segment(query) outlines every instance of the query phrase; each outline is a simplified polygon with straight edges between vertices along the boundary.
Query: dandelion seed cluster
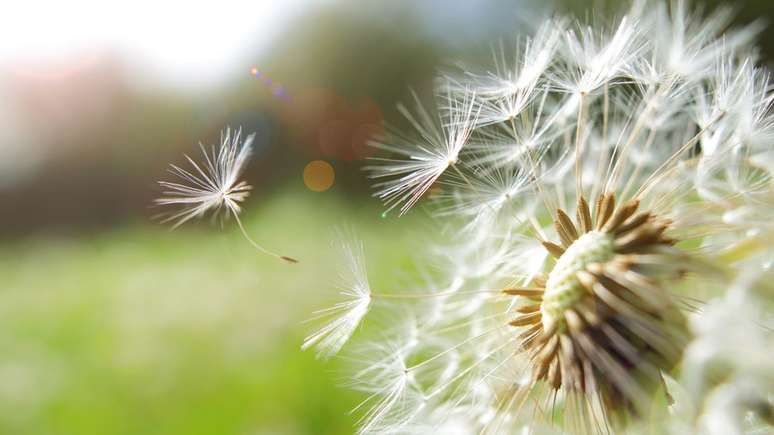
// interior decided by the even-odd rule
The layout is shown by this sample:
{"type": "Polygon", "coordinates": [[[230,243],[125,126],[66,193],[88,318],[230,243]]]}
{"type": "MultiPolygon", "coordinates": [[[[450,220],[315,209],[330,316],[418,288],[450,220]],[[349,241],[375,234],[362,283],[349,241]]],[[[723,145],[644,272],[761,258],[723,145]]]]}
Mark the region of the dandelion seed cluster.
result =
{"type": "MultiPolygon", "coordinates": [[[[359,286],[342,292],[348,299],[335,307],[333,320],[306,341],[326,357],[338,351],[368,312],[394,319],[351,351],[364,366],[353,374],[353,386],[367,393],[360,428],[361,433],[520,433],[615,433],[640,430],[682,433],[698,428],[718,406],[709,391],[722,381],[687,390],[687,405],[675,402],[674,387],[687,379],[678,369],[682,361],[695,370],[708,360],[700,349],[726,349],[729,344],[706,335],[714,321],[699,322],[705,307],[696,297],[719,297],[743,274],[768,271],[773,258],[774,225],[770,218],[774,205],[774,115],[769,74],[758,66],[752,45],[758,25],[731,29],[729,11],[694,12],[680,0],[635,2],[624,16],[611,24],[581,23],[565,18],[550,18],[529,37],[496,46],[491,67],[464,66],[438,78],[436,109],[401,109],[415,131],[392,133],[374,142],[386,154],[368,166],[380,199],[403,215],[422,200],[437,217],[443,238],[420,257],[419,268],[426,264],[426,290],[396,291],[359,286]],[[685,417],[682,424],[647,420],[657,407],[685,417]]],[[[724,396],[739,412],[723,414],[725,427],[764,429],[771,423],[773,382],[770,375],[756,387],[756,401],[734,382],[734,396],[724,396]]],[[[358,283],[368,282],[364,266],[352,268],[358,283]]],[[[759,337],[770,346],[770,329],[757,325],[759,337]]],[[[759,371],[774,373],[770,358],[759,371]]]]}

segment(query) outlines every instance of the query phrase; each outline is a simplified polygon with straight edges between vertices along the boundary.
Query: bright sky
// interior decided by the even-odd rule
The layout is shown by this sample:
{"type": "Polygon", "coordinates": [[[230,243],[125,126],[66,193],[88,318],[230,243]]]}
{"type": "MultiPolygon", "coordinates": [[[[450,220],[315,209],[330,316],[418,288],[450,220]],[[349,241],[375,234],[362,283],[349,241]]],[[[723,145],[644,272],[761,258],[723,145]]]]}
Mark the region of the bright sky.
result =
{"type": "Polygon", "coordinates": [[[18,131],[14,109],[5,96],[14,82],[2,80],[7,72],[11,78],[27,76],[42,77],[54,76],[79,66],[95,56],[114,55],[129,69],[126,74],[142,86],[179,88],[188,92],[205,90],[239,74],[248,74],[250,67],[261,61],[253,56],[270,47],[298,15],[315,10],[317,5],[335,0],[219,0],[207,2],[172,0],[13,0],[4,3],[0,15],[0,186],[16,180],[32,171],[47,153],[46,149],[37,147],[18,131]]]}
{"type": "Polygon", "coordinates": [[[214,83],[226,73],[252,65],[253,59],[244,59],[245,54],[266,48],[296,16],[327,0],[223,0],[208,2],[148,0],[137,0],[122,2],[99,0],[21,0],[6,4],[0,17],[0,68],[23,65],[27,68],[40,64],[66,62],[69,57],[91,51],[105,49],[127,55],[138,68],[135,72],[145,79],[151,77],[181,85],[205,85],[214,83]]]}

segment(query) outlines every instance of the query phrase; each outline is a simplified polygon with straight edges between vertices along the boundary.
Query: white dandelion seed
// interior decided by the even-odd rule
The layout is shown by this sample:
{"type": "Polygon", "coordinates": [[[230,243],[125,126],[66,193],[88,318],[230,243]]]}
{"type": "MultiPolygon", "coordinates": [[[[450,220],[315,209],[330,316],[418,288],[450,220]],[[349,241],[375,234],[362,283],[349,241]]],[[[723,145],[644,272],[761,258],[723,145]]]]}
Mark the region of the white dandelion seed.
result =
{"type": "Polygon", "coordinates": [[[647,82],[655,82],[673,77],[695,82],[713,76],[715,60],[732,53],[737,53],[746,47],[763,28],[762,23],[757,22],[738,29],[730,28],[733,17],[732,8],[720,7],[708,14],[703,14],[701,10],[691,11],[688,0],[676,0],[668,2],[639,1],[633,9],[638,11],[634,14],[644,21],[643,26],[648,29],[657,30],[648,34],[652,44],[651,56],[639,58],[639,63],[630,72],[640,80],[647,82]],[[643,68],[641,72],[637,72],[637,68],[643,68]]]}
{"type": "Polygon", "coordinates": [[[443,204],[438,209],[438,216],[470,216],[472,220],[501,217],[503,213],[507,213],[509,206],[521,199],[522,193],[529,188],[528,176],[517,168],[510,167],[496,169],[484,168],[474,170],[474,174],[468,177],[462,178],[450,176],[448,184],[456,189],[452,192],[439,195],[438,202],[443,204]]]}
{"type": "Polygon", "coordinates": [[[340,275],[340,294],[345,300],[337,303],[331,307],[317,312],[315,319],[329,319],[327,323],[318,330],[305,338],[302,349],[307,349],[315,345],[318,357],[325,359],[335,355],[343,346],[351,336],[371,306],[371,291],[366,270],[364,248],[362,242],[354,242],[349,243],[341,241],[341,254],[343,258],[343,269],[340,275]]]}
{"type": "Polygon", "coordinates": [[[407,359],[412,352],[413,342],[410,338],[404,342],[385,337],[381,342],[359,349],[358,354],[363,356],[357,362],[362,368],[353,375],[351,385],[357,390],[368,395],[352,412],[364,411],[359,420],[358,434],[389,434],[403,432],[411,421],[422,412],[425,405],[423,396],[413,373],[408,370],[407,359]]]}
{"type": "Polygon", "coordinates": [[[477,122],[479,126],[497,123],[515,118],[526,108],[538,92],[545,73],[551,64],[565,25],[564,20],[551,20],[542,25],[533,37],[517,42],[517,48],[513,56],[506,54],[504,45],[501,43],[497,49],[493,49],[494,70],[483,74],[467,71],[462,80],[446,79],[455,95],[464,95],[472,89],[479,97],[481,107],[477,122]]]}
{"type": "Polygon", "coordinates": [[[376,179],[389,178],[375,185],[381,189],[375,194],[388,205],[388,211],[399,206],[401,215],[408,211],[436,182],[449,167],[457,169],[458,160],[475,124],[478,113],[475,108],[473,93],[465,93],[471,97],[457,102],[449,93],[446,97],[448,106],[445,114],[435,119],[423,108],[417,96],[417,118],[402,105],[398,108],[409,121],[419,136],[412,140],[413,146],[383,142],[375,142],[373,146],[406,158],[404,159],[385,158],[375,159],[378,164],[366,167],[371,173],[371,177],[376,179]]]}
{"type": "Polygon", "coordinates": [[[567,68],[560,68],[554,69],[554,83],[557,88],[570,92],[575,95],[584,95],[592,93],[620,76],[637,56],[645,47],[644,41],[636,23],[631,17],[624,17],[620,21],[615,31],[608,36],[591,27],[580,27],[574,31],[565,31],[565,43],[562,47],[565,51],[565,55],[561,58],[568,63],[567,68]]]}
{"type": "Polygon", "coordinates": [[[200,143],[200,148],[205,161],[198,165],[190,156],[184,156],[194,169],[187,170],[171,163],[169,172],[179,178],[181,182],[160,181],[159,185],[164,189],[162,197],[154,201],[156,205],[177,207],[178,209],[163,218],[162,222],[174,222],[173,229],[194,218],[200,218],[210,211],[214,216],[233,216],[245,238],[259,251],[291,263],[297,263],[295,259],[274,253],[257,244],[247,233],[239,217],[241,210],[240,203],[246,199],[252,187],[244,181],[239,179],[243,172],[251,154],[251,147],[255,134],[251,134],[243,142],[240,129],[233,131],[228,127],[221,135],[219,147],[211,146],[209,151],[200,143]]]}
{"type": "Polygon", "coordinates": [[[544,154],[556,140],[569,132],[571,126],[560,124],[561,111],[551,114],[551,109],[557,102],[548,101],[549,92],[545,89],[538,98],[537,104],[526,107],[526,113],[520,113],[520,118],[505,118],[497,124],[493,124],[491,129],[476,129],[477,140],[472,141],[467,147],[472,156],[470,164],[476,166],[494,166],[498,168],[510,168],[515,165],[528,167],[541,165],[544,154]],[[551,115],[550,119],[543,118],[551,115]]]}

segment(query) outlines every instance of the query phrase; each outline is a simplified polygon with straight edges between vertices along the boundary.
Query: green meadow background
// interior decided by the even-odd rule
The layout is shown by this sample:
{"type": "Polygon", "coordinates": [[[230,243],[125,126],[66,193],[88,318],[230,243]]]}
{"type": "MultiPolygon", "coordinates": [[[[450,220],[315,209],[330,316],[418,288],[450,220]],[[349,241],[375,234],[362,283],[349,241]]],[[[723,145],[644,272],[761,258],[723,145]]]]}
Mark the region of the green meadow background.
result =
{"type": "Polygon", "coordinates": [[[360,397],[342,386],[343,360],[317,361],[312,351],[299,351],[303,338],[315,325],[303,323],[316,310],[337,301],[334,283],[338,264],[332,227],[354,228],[365,243],[374,286],[390,281],[389,270],[407,269],[411,242],[398,228],[413,221],[382,220],[379,208],[355,206],[334,194],[325,198],[308,191],[289,189],[245,211],[245,225],[257,240],[300,258],[299,265],[287,265],[255,252],[228,221],[223,230],[205,223],[172,231],[151,222],[135,222],[113,231],[81,237],[36,238],[3,244],[0,250],[0,356],[0,433],[17,434],[339,434],[352,432],[356,417],[349,413],[360,397]]]}

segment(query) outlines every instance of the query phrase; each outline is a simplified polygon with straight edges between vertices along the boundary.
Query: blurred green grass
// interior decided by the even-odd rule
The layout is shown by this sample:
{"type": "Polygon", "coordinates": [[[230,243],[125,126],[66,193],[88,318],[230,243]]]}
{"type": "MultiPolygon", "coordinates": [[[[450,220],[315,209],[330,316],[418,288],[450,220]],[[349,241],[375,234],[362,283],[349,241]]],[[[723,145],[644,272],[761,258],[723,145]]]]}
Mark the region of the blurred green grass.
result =
{"type": "Polygon", "coordinates": [[[300,265],[287,265],[255,252],[240,236],[233,222],[226,222],[224,230],[204,222],[173,231],[152,222],[140,222],[109,233],[71,238],[45,237],[0,245],[0,433],[27,434],[351,434],[356,418],[348,412],[358,403],[359,395],[339,386],[341,360],[316,361],[312,352],[300,352],[299,346],[312,325],[302,323],[316,309],[326,307],[337,298],[332,284],[338,259],[330,245],[332,228],[350,224],[365,242],[373,287],[392,279],[389,271],[410,269],[408,232],[399,229],[417,218],[381,219],[379,205],[363,206],[362,200],[354,203],[330,193],[287,191],[267,199],[254,198],[243,216],[249,233],[268,247],[300,259],[300,265]]]}

